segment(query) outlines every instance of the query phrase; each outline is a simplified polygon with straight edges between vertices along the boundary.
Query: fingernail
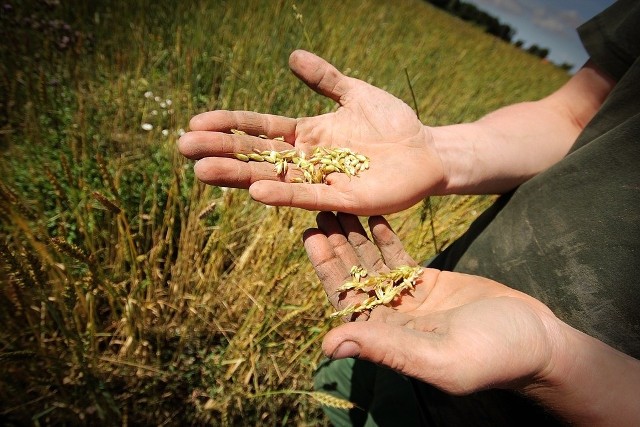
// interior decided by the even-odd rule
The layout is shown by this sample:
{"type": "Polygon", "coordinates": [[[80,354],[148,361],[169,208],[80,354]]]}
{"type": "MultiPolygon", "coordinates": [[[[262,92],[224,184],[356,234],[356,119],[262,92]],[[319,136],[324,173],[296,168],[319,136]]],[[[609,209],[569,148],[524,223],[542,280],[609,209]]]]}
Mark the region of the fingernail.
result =
{"type": "Polygon", "coordinates": [[[345,341],[339,345],[337,349],[333,352],[331,358],[334,359],[340,359],[350,357],[355,357],[359,356],[360,352],[360,348],[358,344],[352,341],[345,341]]]}

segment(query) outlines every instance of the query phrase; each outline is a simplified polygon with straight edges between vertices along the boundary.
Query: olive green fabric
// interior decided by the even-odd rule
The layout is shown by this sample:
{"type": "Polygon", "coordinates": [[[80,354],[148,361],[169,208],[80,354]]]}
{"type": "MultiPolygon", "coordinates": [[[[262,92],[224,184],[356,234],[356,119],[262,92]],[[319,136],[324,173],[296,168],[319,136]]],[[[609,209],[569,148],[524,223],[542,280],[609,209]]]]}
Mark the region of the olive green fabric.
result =
{"type": "Polygon", "coordinates": [[[599,112],[586,127],[567,156],[557,164],[523,184],[512,193],[504,196],[472,225],[469,232],[436,259],[432,265],[445,269],[489,277],[540,299],[567,323],[635,357],[640,358],[640,157],[640,2],[623,0],[579,28],[579,33],[593,61],[619,81],[599,112]]]}
{"type": "Polygon", "coordinates": [[[452,396],[426,384],[410,379],[395,372],[367,361],[350,359],[324,360],[320,365],[314,379],[314,390],[326,392],[353,402],[358,406],[350,410],[327,407],[323,408],[333,426],[386,427],[411,426],[484,427],[519,426],[540,426],[551,427],[563,425],[549,414],[541,407],[517,394],[504,390],[490,390],[478,392],[467,396],[452,396]]]}
{"type": "Polygon", "coordinates": [[[349,410],[329,407],[324,408],[333,426],[361,426],[366,427],[381,426],[396,426],[400,425],[413,426],[421,424],[420,406],[409,379],[391,370],[377,366],[369,362],[353,359],[330,360],[326,359],[320,364],[314,379],[314,386],[315,390],[326,392],[350,401],[357,406],[349,410]]]}

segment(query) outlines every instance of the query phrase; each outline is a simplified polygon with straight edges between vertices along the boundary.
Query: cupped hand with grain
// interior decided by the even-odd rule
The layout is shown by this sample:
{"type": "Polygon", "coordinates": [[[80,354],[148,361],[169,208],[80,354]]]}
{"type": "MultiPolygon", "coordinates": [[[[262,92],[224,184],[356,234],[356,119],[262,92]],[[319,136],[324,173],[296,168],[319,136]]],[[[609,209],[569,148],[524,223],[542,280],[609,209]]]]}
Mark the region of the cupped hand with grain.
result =
{"type": "MultiPolygon", "coordinates": [[[[636,408],[625,405],[624,390],[633,390],[637,381],[638,361],[569,326],[560,320],[540,301],[492,280],[475,276],[426,268],[412,292],[405,292],[389,306],[377,306],[369,314],[335,327],[324,337],[323,350],[327,356],[335,359],[355,357],[383,365],[415,379],[431,384],[449,393],[462,395],[489,388],[513,389],[532,397],[568,420],[582,425],[604,425],[613,420],[625,421],[638,415],[636,408]]],[[[362,296],[337,291],[344,281],[349,280],[351,266],[358,265],[372,272],[384,272],[402,265],[417,265],[404,249],[401,243],[382,216],[369,218],[372,242],[357,218],[351,215],[322,212],[317,217],[317,228],[307,230],[304,235],[305,248],[333,306],[339,311],[362,296]]]]}
{"type": "Polygon", "coordinates": [[[414,111],[404,102],[384,91],[357,79],[345,76],[329,63],[308,52],[295,50],[289,59],[292,72],[315,91],[334,100],[339,106],[336,111],[315,117],[291,118],[245,111],[213,111],[194,116],[190,123],[191,131],[181,137],[179,144],[180,151],[186,156],[197,161],[195,167],[196,176],[205,183],[240,188],[248,188],[253,199],[272,205],[286,205],[312,210],[334,210],[363,215],[382,214],[399,211],[409,207],[428,194],[440,193],[444,178],[443,166],[428,130],[418,119],[414,111]],[[232,157],[232,153],[250,153],[256,150],[287,150],[293,147],[309,154],[317,147],[347,148],[370,158],[369,169],[354,177],[336,173],[330,174],[323,185],[290,182],[300,177],[294,167],[283,176],[275,173],[273,165],[263,162],[242,162],[232,157]],[[275,140],[281,136],[285,141],[275,140]]]}
{"type": "Polygon", "coordinates": [[[554,164],[565,156],[583,127],[593,116],[612,87],[612,80],[591,63],[586,64],[564,86],[543,99],[503,107],[474,122],[437,127],[422,124],[413,110],[400,99],[363,81],[344,75],[323,59],[306,51],[297,50],[290,55],[290,67],[294,74],[315,91],[337,102],[337,111],[313,117],[293,118],[247,111],[211,111],[192,117],[189,132],[180,138],[179,149],[186,157],[196,160],[195,173],[200,180],[208,184],[248,189],[254,199],[267,204],[292,206],[312,210],[339,211],[362,215],[378,215],[401,211],[429,195],[464,194],[493,194],[507,192],[554,164]],[[369,169],[356,177],[332,172],[321,185],[300,184],[301,172],[293,167],[285,174],[278,174],[268,162],[243,162],[235,157],[235,153],[246,154],[269,150],[280,151],[293,149],[310,154],[318,147],[346,148],[370,158],[369,169]]]}

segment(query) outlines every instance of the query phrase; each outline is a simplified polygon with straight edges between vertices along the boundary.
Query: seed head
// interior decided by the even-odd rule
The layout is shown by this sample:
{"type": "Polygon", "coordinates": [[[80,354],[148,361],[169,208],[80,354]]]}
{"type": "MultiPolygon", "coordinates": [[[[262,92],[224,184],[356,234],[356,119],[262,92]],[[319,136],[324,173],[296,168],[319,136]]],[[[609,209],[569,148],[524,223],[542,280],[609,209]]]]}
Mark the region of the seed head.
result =
{"type": "Polygon", "coordinates": [[[359,266],[353,266],[350,271],[352,280],[346,282],[335,291],[338,293],[352,291],[367,297],[364,300],[356,304],[352,304],[345,308],[332,314],[331,317],[343,317],[351,314],[364,312],[372,309],[379,305],[389,305],[403,292],[407,290],[413,290],[417,280],[421,275],[423,271],[422,267],[418,266],[401,266],[386,273],[374,276],[370,276],[366,270],[359,266]]]}

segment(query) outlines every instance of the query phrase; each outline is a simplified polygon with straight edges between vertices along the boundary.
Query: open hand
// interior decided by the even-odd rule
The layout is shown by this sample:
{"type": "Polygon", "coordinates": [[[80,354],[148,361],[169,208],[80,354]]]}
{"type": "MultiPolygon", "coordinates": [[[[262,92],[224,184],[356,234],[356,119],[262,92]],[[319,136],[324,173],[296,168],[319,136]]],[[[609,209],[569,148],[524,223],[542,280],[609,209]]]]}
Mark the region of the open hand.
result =
{"type": "Polygon", "coordinates": [[[443,184],[444,176],[442,163],[433,146],[433,141],[427,127],[423,126],[412,109],[399,99],[384,91],[359,80],[345,76],[329,63],[311,53],[299,50],[292,53],[289,63],[293,73],[315,91],[336,101],[340,107],[334,112],[314,117],[291,118],[245,111],[213,111],[194,116],[190,123],[191,131],[181,137],[178,148],[186,157],[197,160],[195,167],[196,176],[205,183],[240,188],[248,188],[253,199],[271,205],[286,205],[312,210],[340,211],[363,215],[383,214],[400,211],[416,203],[428,194],[435,194],[443,184]],[[333,147],[346,147],[370,158],[370,168],[353,177],[335,173],[328,175],[326,185],[291,183],[292,178],[300,177],[294,167],[283,177],[276,174],[273,165],[265,162],[244,162],[234,159],[231,153],[251,153],[254,149],[282,151],[293,147],[310,154],[316,146],[333,147]],[[246,135],[231,134],[231,128],[243,131],[246,135]],[[280,136],[284,137],[284,141],[274,140],[280,136]]]}
{"type": "MultiPolygon", "coordinates": [[[[377,306],[365,321],[348,322],[331,330],[324,339],[323,350],[331,358],[357,357],[380,364],[455,394],[465,394],[486,388],[521,388],[539,378],[549,369],[553,359],[555,337],[557,333],[557,319],[545,305],[531,297],[489,279],[457,273],[426,269],[414,290],[403,295],[390,306],[377,306]]],[[[337,294],[336,289],[349,278],[352,265],[362,266],[370,272],[380,272],[403,265],[417,265],[404,250],[400,241],[382,217],[372,217],[369,221],[373,242],[367,236],[356,216],[323,212],[317,217],[318,229],[306,230],[304,237],[306,251],[333,305],[339,310],[362,296],[337,294]]]]}

